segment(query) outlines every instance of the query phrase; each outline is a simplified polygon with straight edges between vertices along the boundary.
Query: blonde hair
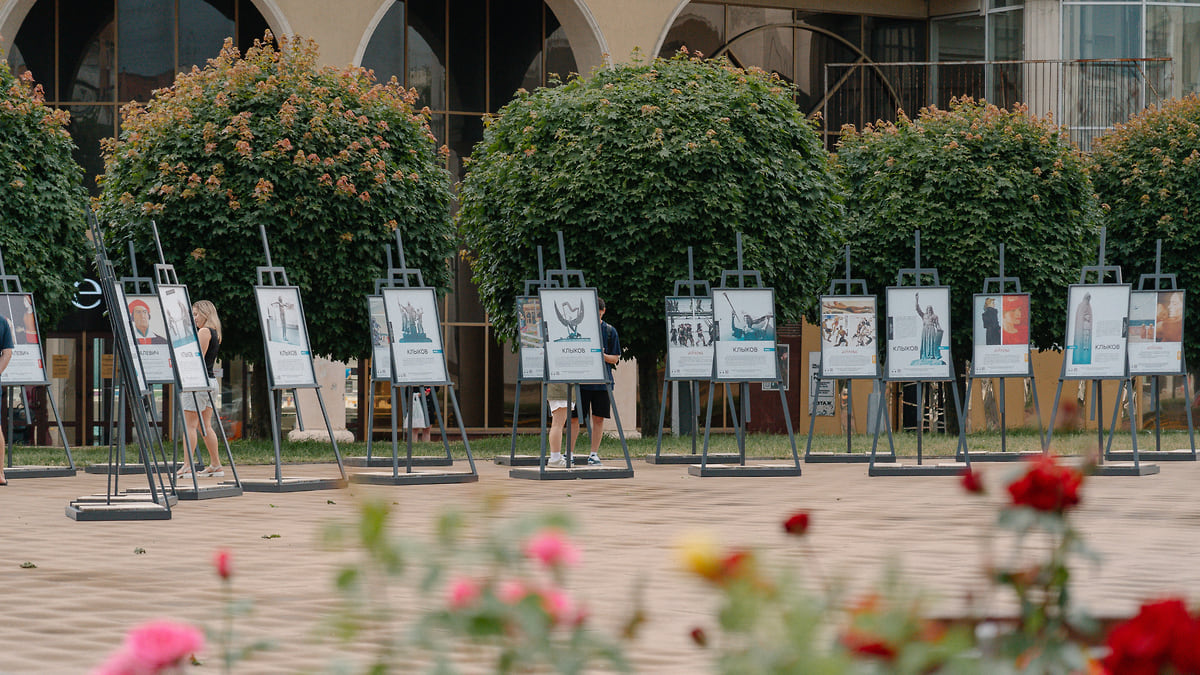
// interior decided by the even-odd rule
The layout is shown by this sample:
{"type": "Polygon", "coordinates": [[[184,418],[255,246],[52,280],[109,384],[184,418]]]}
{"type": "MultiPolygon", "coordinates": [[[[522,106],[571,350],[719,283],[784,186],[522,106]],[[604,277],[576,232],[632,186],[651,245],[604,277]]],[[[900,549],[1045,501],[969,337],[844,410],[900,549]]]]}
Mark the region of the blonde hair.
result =
{"type": "Polygon", "coordinates": [[[201,300],[193,303],[192,309],[200,313],[205,319],[205,326],[214,331],[219,343],[222,339],[222,329],[220,320],[216,309],[212,302],[207,300],[201,300]]]}

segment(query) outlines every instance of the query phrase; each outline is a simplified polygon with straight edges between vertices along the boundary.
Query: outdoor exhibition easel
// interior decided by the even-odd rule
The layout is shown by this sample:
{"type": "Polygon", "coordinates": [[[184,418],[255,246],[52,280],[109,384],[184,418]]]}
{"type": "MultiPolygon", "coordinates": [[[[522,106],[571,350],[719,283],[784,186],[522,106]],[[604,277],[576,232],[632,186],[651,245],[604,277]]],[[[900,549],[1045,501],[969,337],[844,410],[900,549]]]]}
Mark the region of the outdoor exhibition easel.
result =
{"type": "MultiPolygon", "coordinates": [[[[7,428],[7,448],[6,457],[2,458],[5,463],[5,474],[7,478],[27,478],[75,476],[76,469],[62,422],[50,386],[50,380],[45,376],[44,357],[41,369],[42,378],[38,379],[3,382],[4,402],[9,414],[6,416],[7,428]],[[53,412],[67,461],[67,466],[13,466],[13,460],[16,450],[14,440],[14,408],[11,395],[13,387],[18,390],[23,406],[25,420],[28,427],[32,427],[33,421],[30,413],[31,407],[25,386],[35,386],[42,387],[53,412]]],[[[2,251],[0,251],[0,293],[24,295],[19,276],[6,274],[2,251]]],[[[36,329],[38,328],[36,312],[31,304],[36,329]]],[[[41,333],[39,328],[36,333],[40,344],[41,333]]]]}
{"type": "MultiPolygon", "coordinates": [[[[375,402],[374,383],[378,381],[392,382],[391,349],[389,344],[386,358],[372,357],[368,391],[368,415],[365,431],[367,450],[365,457],[352,456],[345,458],[345,465],[355,467],[388,467],[394,464],[391,456],[374,456],[373,451],[373,442],[375,402]]],[[[445,455],[421,456],[409,456],[409,460],[413,466],[449,466],[453,464],[452,456],[447,445],[445,455]]],[[[383,311],[384,301],[380,290],[385,286],[390,285],[389,279],[375,279],[374,294],[367,297],[369,315],[377,304],[380,311],[383,311]]],[[[390,246],[386,248],[387,260],[387,270],[389,277],[395,269],[390,246]]],[[[392,393],[391,404],[396,405],[394,392],[389,383],[389,389],[392,393]]],[[[384,335],[386,340],[387,334],[386,329],[384,335]]]]}
{"type": "MultiPolygon", "coordinates": [[[[400,369],[396,359],[394,346],[399,337],[390,319],[388,325],[389,354],[391,358],[391,379],[389,387],[391,406],[392,471],[388,473],[366,472],[353,474],[351,481],[357,483],[393,485],[448,484],[478,482],[478,475],[453,384],[448,377],[444,351],[439,355],[445,377],[437,381],[413,382],[400,369]],[[470,468],[469,472],[433,471],[414,471],[413,438],[415,412],[410,404],[414,390],[419,392],[426,386],[445,386],[452,404],[470,468]],[[401,389],[400,407],[407,425],[407,454],[404,473],[400,472],[396,389],[401,389]]],[[[408,290],[425,292],[437,299],[434,289],[424,284],[421,270],[407,267],[401,234],[397,228],[396,237],[400,268],[392,268],[390,254],[387,278],[376,281],[376,294],[382,294],[386,306],[389,296],[408,290]],[[415,278],[415,285],[410,284],[410,276],[415,278]]],[[[446,457],[452,461],[445,418],[436,396],[432,396],[433,407],[446,457]]],[[[435,303],[433,321],[439,332],[441,325],[435,303]]]]}
{"type": "MultiPolygon", "coordinates": [[[[963,418],[952,358],[947,355],[949,361],[948,376],[916,379],[884,377],[885,383],[902,382],[913,382],[917,384],[917,411],[918,415],[917,446],[917,465],[903,464],[894,460],[889,463],[878,463],[877,458],[877,449],[881,419],[887,406],[886,396],[882,396],[877,408],[875,430],[868,476],[903,476],[960,475],[965,467],[969,469],[970,461],[963,432],[963,418]],[[941,463],[933,466],[924,464],[923,451],[923,439],[925,408],[925,384],[949,381],[952,386],[952,396],[959,430],[957,447],[963,463],[941,463]]],[[[897,274],[896,288],[905,287],[904,279],[910,276],[913,282],[910,287],[935,289],[941,288],[938,268],[921,268],[920,230],[914,234],[915,251],[914,255],[915,267],[910,269],[900,269],[897,274]],[[932,286],[924,285],[924,276],[932,277],[932,286]]],[[[896,456],[891,425],[887,423],[888,442],[892,457],[896,456]]]]}
{"type": "MultiPolygon", "coordinates": [[[[1017,461],[1041,452],[1007,452],[1006,440],[1006,400],[1005,381],[1010,378],[1029,379],[1038,427],[1039,442],[1044,450],[1044,433],[1040,413],[1035,375],[1031,358],[1027,360],[1027,373],[1020,375],[998,375],[976,374],[977,365],[973,358],[967,380],[964,400],[970,405],[972,385],[975,379],[999,379],[998,406],[999,404],[1001,450],[997,452],[974,452],[971,456],[972,461],[1017,461]]],[[[985,278],[981,294],[1003,295],[1006,291],[1007,285],[1011,283],[1016,294],[1022,294],[1020,277],[1010,277],[1005,275],[1005,244],[999,244],[998,276],[985,278]]]]}
{"type": "MultiPolygon", "coordinates": [[[[543,353],[539,363],[526,363],[524,351],[520,344],[520,336],[518,336],[518,367],[515,387],[512,430],[510,438],[510,452],[508,456],[499,454],[494,457],[494,461],[497,465],[520,466],[536,466],[541,463],[538,455],[516,455],[516,447],[521,398],[522,382],[537,383],[540,405],[545,406],[544,378],[545,374],[544,335],[542,331],[541,318],[539,314],[538,327],[543,353]],[[526,366],[539,371],[535,377],[527,375],[526,366]]],[[[535,297],[538,290],[542,288],[554,288],[558,286],[557,281],[546,279],[542,246],[537,246],[537,278],[524,280],[523,295],[517,299],[518,304],[524,300],[535,297]]],[[[577,464],[587,464],[587,456],[573,456],[573,461],[577,464]]]]}
{"type": "MultiPolygon", "coordinates": [[[[690,475],[702,477],[735,476],[801,476],[801,467],[786,398],[786,392],[781,385],[778,389],[789,442],[791,447],[793,463],[789,465],[746,465],[746,446],[747,424],[750,420],[749,389],[750,382],[782,382],[779,372],[779,361],[776,351],[774,377],[749,379],[737,377],[731,379],[718,376],[719,366],[714,354],[713,373],[709,383],[710,393],[706,408],[704,444],[700,465],[693,464],[687,469],[690,475]],[[733,422],[738,447],[737,464],[715,464],[710,466],[708,462],[714,396],[712,392],[718,383],[724,384],[725,396],[733,422]],[[729,385],[737,383],[741,396],[741,414],[737,411],[729,385]]],[[[720,286],[713,291],[714,303],[714,320],[716,315],[716,294],[724,290],[735,290],[754,289],[771,292],[772,302],[774,297],[773,290],[764,287],[760,271],[744,269],[742,236],[740,232],[736,235],[736,270],[722,270],[720,286]],[[736,279],[738,285],[733,287],[728,286],[730,279],[736,279]],[[755,286],[747,286],[747,279],[753,279],[755,286]]],[[[719,339],[728,334],[732,336],[733,324],[726,329],[717,322],[719,339]]]]}
{"type": "MultiPolygon", "coordinates": [[[[302,385],[276,384],[278,377],[271,364],[268,329],[264,322],[261,327],[263,335],[264,357],[268,379],[268,411],[270,416],[275,463],[274,478],[246,480],[241,483],[244,490],[254,492],[294,492],[344,488],[348,486],[347,476],[328,415],[320,387],[316,382],[311,353],[307,354],[307,363],[312,374],[311,383],[302,385]],[[299,392],[301,388],[310,389],[315,393],[321,410],[339,472],[340,478],[283,478],[281,448],[283,391],[289,389],[293,391],[293,399],[296,403],[297,425],[303,431],[303,424],[300,413],[299,392]]],[[[284,267],[273,266],[265,227],[260,224],[260,236],[262,241],[266,266],[257,266],[255,292],[261,289],[295,292],[297,303],[298,320],[307,333],[306,321],[298,288],[290,284],[284,267]]],[[[285,325],[281,313],[281,324],[285,325]]],[[[258,312],[263,316],[261,307],[258,312]]]]}
{"type": "MultiPolygon", "coordinates": [[[[697,424],[699,416],[694,407],[699,398],[699,380],[691,378],[679,378],[672,376],[672,367],[670,350],[668,348],[664,373],[655,454],[646,458],[647,462],[653,464],[692,464],[702,461],[703,455],[698,452],[698,431],[697,424]],[[679,406],[678,388],[681,384],[687,387],[693,406],[690,425],[691,447],[691,455],[675,454],[662,454],[662,443],[669,392],[675,392],[675,405],[679,406]]],[[[709,281],[695,279],[693,249],[690,245],[687,250],[688,254],[688,278],[674,281],[672,297],[708,298],[712,301],[712,296],[709,281]]],[[[709,458],[717,463],[738,462],[739,456],[731,453],[722,455],[713,454],[709,458]]],[[[713,387],[707,392],[710,399],[713,395],[713,387]]]]}
{"type": "MultiPolygon", "coordinates": [[[[1127,386],[1132,397],[1133,391],[1132,378],[1128,373],[1128,355],[1124,361],[1124,376],[1109,378],[1067,376],[1067,355],[1065,351],[1049,425],[1045,436],[1044,449],[1048,453],[1050,445],[1064,382],[1068,380],[1090,380],[1092,385],[1091,416],[1097,423],[1097,446],[1096,453],[1097,465],[1092,468],[1093,475],[1110,476],[1140,476],[1158,474],[1158,465],[1141,463],[1137,443],[1137,431],[1131,415],[1130,432],[1132,448],[1132,463],[1104,464],[1105,457],[1113,439],[1122,398],[1127,386]],[[1103,418],[1103,400],[1102,383],[1106,380],[1115,380],[1119,383],[1106,445],[1103,418]]],[[[1082,266],[1078,285],[1101,287],[1106,286],[1125,286],[1120,266],[1105,266],[1106,228],[1101,228],[1097,266],[1082,266]],[[1096,284],[1087,284],[1088,273],[1096,273],[1096,284]],[[1115,281],[1107,282],[1106,278],[1111,273],[1115,281]]]]}
{"type": "MultiPolygon", "coordinates": [[[[826,377],[823,373],[827,363],[822,356],[821,369],[813,378],[817,384],[826,379],[845,379],[847,392],[845,409],[846,417],[846,441],[845,452],[840,453],[811,451],[814,434],[817,403],[817,396],[812,396],[809,414],[810,424],[804,457],[805,463],[861,463],[870,461],[871,457],[867,453],[852,454],[852,428],[851,424],[853,404],[852,383],[855,379],[871,380],[878,391],[881,402],[885,392],[877,360],[874,375],[826,377]]],[[[845,278],[831,280],[827,295],[834,297],[870,297],[865,279],[855,279],[851,277],[850,246],[846,245],[844,249],[845,261],[845,278]],[[855,293],[856,286],[861,293],[855,293]],[[839,286],[843,292],[838,292],[839,286]]],[[[876,313],[876,352],[878,347],[878,313],[876,313]]],[[[894,453],[888,460],[895,463],[894,453]]]]}
{"type": "MultiPolygon", "coordinates": [[[[1197,455],[1191,406],[1190,390],[1185,397],[1184,406],[1188,428],[1190,448],[1170,450],[1165,451],[1161,449],[1161,414],[1159,377],[1163,375],[1183,376],[1186,383],[1187,373],[1185,353],[1180,352],[1180,368],[1174,372],[1138,373],[1138,376],[1151,376],[1154,395],[1155,421],[1155,450],[1139,453],[1141,458],[1163,461],[1197,461],[1197,455]]],[[[1184,291],[1178,288],[1175,274],[1162,274],[1161,269],[1161,255],[1162,243],[1161,239],[1156,241],[1155,273],[1139,275],[1138,291],[1184,291]]],[[[1105,459],[1112,461],[1134,461],[1134,452],[1106,452],[1105,459]]]]}
{"type": "MultiPolygon", "coordinates": [[[[613,391],[613,383],[610,367],[602,360],[603,378],[578,382],[563,382],[568,385],[566,427],[563,431],[563,455],[567,463],[567,468],[549,470],[547,404],[544,387],[540,402],[540,456],[537,468],[510,468],[509,477],[538,480],[601,479],[630,478],[634,475],[630,456],[613,391]],[[573,395],[581,384],[604,384],[608,395],[611,410],[623,451],[625,462],[625,468],[575,466],[573,441],[570,429],[570,412],[573,395]]],[[[595,294],[597,289],[586,286],[582,269],[568,269],[563,234],[558,230],[557,237],[560,268],[547,270],[544,279],[557,285],[548,283],[539,287],[539,298],[542,291],[568,289],[572,288],[595,294]]],[[[561,382],[551,378],[549,362],[549,331],[546,325],[545,301],[542,303],[544,345],[546,345],[544,383],[561,382]]],[[[597,327],[603,340],[598,315],[598,305],[591,308],[597,312],[597,327]]],[[[584,423],[590,425],[590,419],[584,423]]]]}
{"type": "MultiPolygon", "coordinates": [[[[168,472],[165,451],[156,434],[152,433],[154,408],[150,395],[151,388],[142,375],[139,356],[132,348],[131,323],[123,309],[116,276],[104,246],[104,236],[90,208],[87,214],[96,254],[97,273],[114,338],[114,352],[119,360],[120,387],[136,394],[128,398],[139,445],[139,452],[147,482],[147,494],[120,493],[119,476],[114,470],[108,474],[106,494],[84,496],[70,502],[66,508],[67,517],[79,521],[142,520],[163,520],[171,518],[171,505],[177,498],[170,493],[161,473],[168,472]]],[[[109,463],[115,466],[115,457],[110,444],[109,463]]]]}

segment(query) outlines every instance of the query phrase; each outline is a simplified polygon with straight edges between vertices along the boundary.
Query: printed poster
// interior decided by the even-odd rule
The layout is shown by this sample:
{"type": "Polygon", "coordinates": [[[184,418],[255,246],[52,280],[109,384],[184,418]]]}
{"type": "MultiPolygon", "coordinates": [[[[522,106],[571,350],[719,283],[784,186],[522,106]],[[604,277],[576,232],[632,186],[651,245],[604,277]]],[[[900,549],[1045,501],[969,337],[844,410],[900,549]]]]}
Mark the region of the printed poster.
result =
{"type": "Polygon", "coordinates": [[[160,304],[163,310],[176,378],[182,391],[201,391],[209,388],[209,381],[194,322],[191,311],[191,304],[186,285],[159,285],[157,291],[160,304]]]}
{"type": "Polygon", "coordinates": [[[1162,291],[1135,291],[1131,293],[1129,324],[1128,355],[1130,375],[1169,375],[1184,374],[1182,354],[1183,327],[1185,293],[1182,289],[1162,291]]]}
{"type": "Polygon", "coordinates": [[[667,361],[667,380],[708,380],[712,378],[714,359],[714,329],[713,302],[711,297],[678,296],[665,298],[668,340],[667,361]]]}
{"type": "Polygon", "coordinates": [[[821,376],[827,378],[878,378],[877,329],[877,304],[875,296],[822,296],[821,301],[821,359],[821,376]]]}
{"type": "Polygon", "coordinates": [[[778,344],[776,348],[779,367],[780,380],[773,382],[764,382],[760,385],[763,391],[789,391],[790,387],[790,345],[786,344],[778,344]]]}
{"type": "Polygon", "coordinates": [[[539,297],[544,316],[545,334],[545,350],[548,382],[587,383],[607,382],[607,373],[604,366],[597,293],[595,288],[544,289],[539,289],[539,297]]]}
{"type": "Polygon", "coordinates": [[[372,379],[379,381],[391,380],[391,357],[384,300],[382,296],[367,296],[369,315],[372,350],[372,379]]]}
{"type": "Polygon", "coordinates": [[[948,287],[889,287],[887,292],[887,377],[892,380],[911,381],[946,379],[951,378],[950,329],[950,291],[948,287]]]}
{"type": "Polygon", "coordinates": [[[835,416],[835,408],[836,380],[821,378],[820,373],[822,356],[821,352],[809,352],[809,396],[810,412],[816,416],[835,416]]]}
{"type": "Polygon", "coordinates": [[[973,346],[972,373],[977,376],[1027,376],[1031,375],[1029,338],[1030,298],[1029,294],[976,294],[973,299],[973,346]]]}
{"type": "Polygon", "coordinates": [[[171,355],[166,326],[158,297],[153,295],[126,295],[123,303],[133,326],[133,337],[146,379],[150,384],[174,383],[174,375],[171,364],[171,355]]]}
{"type": "Polygon", "coordinates": [[[254,287],[261,329],[265,338],[266,351],[273,388],[317,387],[308,335],[298,288],[293,286],[283,287],[254,287]]]}
{"type": "Polygon", "coordinates": [[[1067,324],[1063,376],[1069,378],[1088,379],[1121,378],[1126,374],[1126,353],[1131,286],[1115,285],[1073,285],[1069,288],[1067,324]]]}
{"type": "Polygon", "coordinates": [[[391,342],[393,365],[393,383],[397,385],[429,385],[450,383],[446,364],[435,293],[432,288],[384,288],[383,295],[391,342]]]}
{"type": "Polygon", "coordinates": [[[524,380],[542,380],[545,372],[545,353],[543,333],[543,319],[540,300],[537,296],[518,296],[516,300],[517,323],[518,325],[520,377],[524,380]]]}
{"type": "MultiPolygon", "coordinates": [[[[139,388],[139,393],[144,394],[148,392],[150,388],[144,369],[135,337],[135,330],[132,318],[128,312],[131,303],[125,295],[119,282],[114,285],[115,300],[118,308],[124,308],[109,312],[114,324],[118,321],[124,321],[124,331],[117,331],[114,325],[114,333],[119,334],[123,332],[126,343],[126,352],[129,356],[129,361],[132,365],[135,380],[139,388]]],[[[122,368],[127,364],[123,354],[121,358],[122,368]]],[[[169,349],[165,338],[163,338],[163,349],[169,349]]],[[[172,376],[170,382],[174,381],[172,376]]]]}
{"type": "Polygon", "coordinates": [[[0,376],[0,385],[48,384],[32,295],[27,293],[0,294],[0,315],[6,320],[13,335],[14,345],[11,359],[7,367],[0,376]]]}
{"type": "Polygon", "coordinates": [[[715,368],[717,381],[757,381],[778,379],[778,361],[775,342],[776,330],[773,289],[730,289],[715,289],[713,294],[715,323],[715,368]]]}

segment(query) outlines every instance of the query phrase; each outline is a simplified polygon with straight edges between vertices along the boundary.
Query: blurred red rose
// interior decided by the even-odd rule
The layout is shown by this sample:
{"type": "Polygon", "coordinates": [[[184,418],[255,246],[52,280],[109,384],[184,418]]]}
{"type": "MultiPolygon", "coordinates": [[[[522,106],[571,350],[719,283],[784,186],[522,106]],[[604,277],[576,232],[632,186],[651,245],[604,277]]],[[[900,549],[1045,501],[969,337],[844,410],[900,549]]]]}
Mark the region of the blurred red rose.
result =
{"type": "Polygon", "coordinates": [[[1013,505],[1030,507],[1040,511],[1061,513],[1079,504],[1080,500],[1079,491],[1083,478],[1082,473],[1069,467],[1059,465],[1051,455],[1041,455],[1029,461],[1029,468],[1025,475],[1008,486],[1013,505]]]}
{"type": "Polygon", "coordinates": [[[785,520],[783,526],[785,531],[791,535],[801,536],[805,534],[810,524],[810,514],[806,511],[801,511],[795,513],[785,520]]]}
{"type": "MultiPolygon", "coordinates": [[[[1195,635],[1195,623],[1183,602],[1178,599],[1170,599],[1142,605],[1136,616],[1112,629],[1105,642],[1111,651],[1104,661],[1106,671],[1115,675],[1158,675],[1172,660],[1177,645],[1180,649],[1178,655],[1181,659],[1190,660],[1196,651],[1195,644],[1184,645],[1184,640],[1192,640],[1195,635]]],[[[1196,673],[1200,671],[1190,668],[1178,668],[1180,673],[1196,673]]]]}
{"type": "Polygon", "coordinates": [[[963,472],[961,478],[963,488],[969,493],[976,494],[983,494],[985,491],[981,473],[974,470],[968,466],[963,472]]]}

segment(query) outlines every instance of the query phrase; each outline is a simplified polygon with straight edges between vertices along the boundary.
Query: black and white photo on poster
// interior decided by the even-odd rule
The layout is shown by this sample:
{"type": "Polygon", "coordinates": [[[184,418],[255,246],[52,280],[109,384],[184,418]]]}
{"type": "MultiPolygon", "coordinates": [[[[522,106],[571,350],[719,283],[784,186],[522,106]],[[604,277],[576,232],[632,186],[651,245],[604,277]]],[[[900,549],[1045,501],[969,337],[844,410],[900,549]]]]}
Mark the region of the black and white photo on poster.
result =
{"type": "Polygon", "coordinates": [[[190,298],[185,285],[158,285],[157,292],[160,304],[163,309],[172,355],[172,362],[177,383],[183,391],[197,391],[209,389],[209,381],[192,314],[190,298]]]}
{"type": "Polygon", "coordinates": [[[971,368],[973,375],[1025,377],[1031,374],[1029,337],[1030,295],[1023,293],[1005,294],[976,294],[973,298],[972,316],[973,334],[973,353],[971,368]]]}
{"type": "Polygon", "coordinates": [[[776,347],[780,380],[774,382],[764,381],[761,385],[762,391],[788,391],[790,388],[790,346],[787,344],[778,344],[776,347]]]}
{"type": "Polygon", "coordinates": [[[1184,322],[1185,292],[1181,290],[1166,290],[1162,291],[1135,291],[1131,292],[1128,339],[1128,361],[1131,375],[1170,375],[1183,374],[1182,341],[1184,322]]]}
{"type": "Polygon", "coordinates": [[[255,294],[260,321],[260,327],[265,339],[266,353],[272,384],[275,388],[284,388],[317,386],[307,329],[298,287],[289,286],[284,287],[255,287],[255,294]]]}
{"type": "Polygon", "coordinates": [[[27,293],[0,293],[0,314],[7,322],[13,337],[14,345],[9,365],[0,376],[0,384],[7,385],[30,384],[44,384],[48,383],[32,295],[27,293]]]}
{"type": "Polygon", "coordinates": [[[372,378],[377,381],[387,381],[391,379],[391,355],[384,301],[382,296],[367,296],[370,325],[372,352],[372,378]]]}
{"type": "Polygon", "coordinates": [[[527,380],[542,380],[545,372],[545,359],[543,329],[543,318],[540,301],[537,296],[518,296],[516,300],[516,307],[519,344],[520,378],[527,380]]]}
{"type": "Polygon", "coordinates": [[[422,384],[426,385],[449,384],[435,291],[431,288],[414,287],[410,288],[386,288],[382,290],[392,349],[393,369],[392,378],[393,384],[404,385],[422,384]]]}
{"type": "Polygon", "coordinates": [[[1068,309],[1063,377],[1088,379],[1121,378],[1125,376],[1127,367],[1126,357],[1131,286],[1123,284],[1092,285],[1070,285],[1068,296],[1068,309]]]}
{"type": "Polygon", "coordinates": [[[820,300],[821,373],[823,377],[852,378],[864,377],[871,378],[878,377],[877,305],[875,296],[823,296],[820,300]]]}
{"type": "Polygon", "coordinates": [[[897,380],[924,380],[949,378],[951,374],[950,335],[950,291],[948,287],[888,287],[887,295],[887,378],[897,380]]]}
{"type": "Polygon", "coordinates": [[[715,348],[715,374],[718,381],[753,381],[776,380],[778,376],[778,363],[775,340],[776,332],[774,297],[773,289],[718,288],[713,291],[715,348]]]}
{"type": "MultiPolygon", "coordinates": [[[[125,295],[119,282],[114,288],[116,307],[110,308],[111,316],[124,323],[124,338],[126,342],[128,357],[124,354],[120,354],[118,361],[119,367],[133,367],[135,381],[138,385],[140,394],[146,394],[150,388],[143,366],[135,336],[133,321],[128,309],[130,302],[125,295]]],[[[163,348],[168,347],[164,343],[163,348]]]]}
{"type": "Polygon", "coordinates": [[[543,289],[538,290],[546,328],[545,347],[548,382],[597,383],[606,381],[607,375],[603,359],[603,345],[601,340],[597,290],[593,288],[543,289]]]}
{"type": "Polygon", "coordinates": [[[713,305],[711,297],[678,296],[665,298],[668,339],[667,377],[671,380],[689,380],[708,379],[712,377],[714,353],[714,328],[713,305]]]}
{"type": "Polygon", "coordinates": [[[835,416],[835,399],[837,380],[830,378],[823,378],[820,374],[822,366],[822,352],[809,352],[809,367],[808,371],[809,389],[809,403],[812,414],[816,416],[835,416]]]}
{"type": "Polygon", "coordinates": [[[150,384],[171,383],[175,381],[171,365],[171,354],[161,305],[157,296],[151,295],[126,295],[124,304],[133,327],[132,337],[136,345],[146,379],[150,384]]]}

